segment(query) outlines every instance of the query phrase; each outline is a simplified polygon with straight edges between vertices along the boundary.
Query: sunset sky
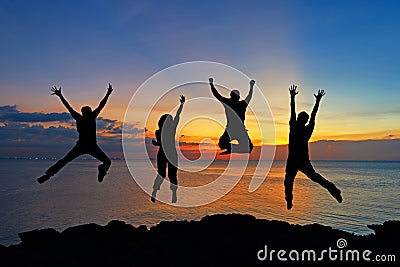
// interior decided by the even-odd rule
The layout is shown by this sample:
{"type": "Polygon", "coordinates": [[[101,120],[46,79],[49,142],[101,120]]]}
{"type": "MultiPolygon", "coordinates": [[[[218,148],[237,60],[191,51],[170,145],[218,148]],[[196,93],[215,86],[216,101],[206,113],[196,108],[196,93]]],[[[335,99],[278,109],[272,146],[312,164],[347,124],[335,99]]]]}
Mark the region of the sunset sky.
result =
{"type": "MultiPolygon", "coordinates": [[[[311,111],[314,99],[313,95],[320,87],[327,91],[317,116],[317,124],[312,140],[339,140],[356,141],[389,139],[397,142],[400,137],[400,81],[399,77],[400,65],[400,3],[396,1],[201,1],[191,1],[31,1],[0,1],[0,91],[0,157],[15,156],[60,156],[74,144],[77,136],[70,117],[58,99],[50,94],[51,85],[62,86],[64,95],[78,111],[82,105],[96,106],[105,93],[108,81],[116,88],[98,122],[99,141],[104,149],[113,155],[119,155],[122,123],[128,103],[139,86],[152,75],[172,65],[195,60],[219,62],[236,68],[254,80],[267,99],[274,117],[276,130],[275,144],[282,145],[288,143],[289,96],[288,87],[293,83],[298,84],[300,93],[297,98],[297,110],[311,111]]],[[[176,92],[156,108],[152,124],[140,121],[131,124],[132,131],[136,133],[137,142],[143,141],[143,136],[151,137],[157,127],[156,120],[160,115],[173,109],[177,105],[180,92],[176,92]]],[[[186,142],[197,142],[207,136],[216,141],[224,129],[209,126],[207,121],[181,129],[186,142]]],[[[261,140],[249,110],[246,127],[257,145],[271,145],[267,140],[261,140]]],[[[204,86],[199,85],[196,90],[183,89],[188,99],[196,97],[196,91],[212,97],[207,83],[208,77],[204,77],[204,86]]],[[[224,121],[222,105],[217,104],[207,111],[215,113],[224,121]]],[[[197,116],[200,110],[185,108],[182,116],[189,118],[197,116]]],[[[248,92],[247,86],[238,88],[244,97],[248,92]]],[[[221,93],[227,96],[229,92],[221,89],[221,93]]]]}

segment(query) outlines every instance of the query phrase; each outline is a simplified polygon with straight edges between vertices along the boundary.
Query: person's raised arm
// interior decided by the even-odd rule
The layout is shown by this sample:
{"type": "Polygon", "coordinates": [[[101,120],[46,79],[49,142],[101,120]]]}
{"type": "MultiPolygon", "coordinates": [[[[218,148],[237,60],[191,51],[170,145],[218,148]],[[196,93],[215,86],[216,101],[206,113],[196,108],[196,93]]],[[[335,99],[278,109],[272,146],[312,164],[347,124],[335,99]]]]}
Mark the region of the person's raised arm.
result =
{"type": "Polygon", "coordinates": [[[297,89],[297,85],[291,85],[289,89],[291,100],[290,104],[291,112],[290,121],[296,121],[295,101],[295,97],[298,93],[297,89]]]}
{"type": "Polygon", "coordinates": [[[252,80],[250,82],[250,87],[249,92],[246,98],[245,97],[245,101],[248,105],[252,97],[253,93],[253,89],[255,82],[256,81],[252,80]]]}
{"type": "Polygon", "coordinates": [[[107,92],[105,96],[101,101],[99,104],[99,106],[93,111],[93,115],[94,113],[95,117],[97,117],[106,104],[108,100],[108,99],[111,94],[113,90],[112,86],[109,82],[109,85],[107,89],[107,92]]]}
{"type": "Polygon", "coordinates": [[[52,95],[54,95],[58,96],[63,104],[67,109],[75,120],[78,116],[79,118],[79,113],[74,110],[70,105],[67,100],[66,100],[62,94],[61,90],[61,86],[58,90],[56,86],[53,86],[51,89],[52,93],[53,91],[52,95]]]}
{"type": "Polygon", "coordinates": [[[318,90],[318,93],[314,95],[316,99],[316,101],[311,114],[310,121],[311,123],[315,122],[316,113],[317,113],[319,106],[319,104],[322,98],[326,93],[324,90],[318,90]]]}
{"type": "Polygon", "coordinates": [[[224,97],[218,92],[213,83],[213,78],[209,78],[209,82],[211,89],[212,93],[219,101],[223,102],[227,99],[224,97]]]}
{"type": "Polygon", "coordinates": [[[180,95],[180,105],[178,109],[174,118],[174,121],[176,125],[178,124],[180,117],[181,111],[182,113],[183,106],[185,102],[185,97],[184,95],[180,95]]]}

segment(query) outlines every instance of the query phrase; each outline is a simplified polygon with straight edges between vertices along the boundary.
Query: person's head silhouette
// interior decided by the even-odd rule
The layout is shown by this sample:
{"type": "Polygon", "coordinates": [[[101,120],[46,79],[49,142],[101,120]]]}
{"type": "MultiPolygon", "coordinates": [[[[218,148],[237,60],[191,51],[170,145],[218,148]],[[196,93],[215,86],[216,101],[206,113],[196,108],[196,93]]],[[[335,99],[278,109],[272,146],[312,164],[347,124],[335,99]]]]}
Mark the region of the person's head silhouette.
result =
{"type": "Polygon", "coordinates": [[[231,99],[237,101],[239,100],[240,96],[240,92],[237,90],[232,90],[230,94],[231,99]]]}
{"type": "Polygon", "coordinates": [[[85,117],[86,117],[92,114],[92,110],[90,106],[84,106],[81,108],[82,116],[85,117]]]}
{"type": "Polygon", "coordinates": [[[308,122],[309,118],[309,116],[307,112],[303,111],[299,113],[297,118],[297,122],[298,124],[303,126],[304,125],[308,122]]]}
{"type": "Polygon", "coordinates": [[[160,129],[162,128],[164,124],[166,124],[170,123],[173,119],[171,115],[169,114],[163,114],[160,118],[158,122],[158,125],[160,129]]]}

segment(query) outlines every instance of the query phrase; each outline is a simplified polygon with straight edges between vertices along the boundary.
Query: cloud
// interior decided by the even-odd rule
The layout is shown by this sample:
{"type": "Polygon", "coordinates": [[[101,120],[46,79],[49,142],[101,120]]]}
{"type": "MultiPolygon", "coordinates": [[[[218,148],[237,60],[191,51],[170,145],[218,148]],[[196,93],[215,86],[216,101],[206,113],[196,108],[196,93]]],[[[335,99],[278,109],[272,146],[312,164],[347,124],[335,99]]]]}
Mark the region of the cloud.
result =
{"type": "Polygon", "coordinates": [[[3,122],[53,122],[57,121],[66,122],[72,120],[71,114],[65,112],[61,113],[53,113],[31,112],[33,113],[26,112],[22,112],[18,110],[16,105],[12,106],[9,105],[5,106],[0,106],[0,121],[3,122]]]}
{"type": "Polygon", "coordinates": [[[50,147],[55,149],[60,148],[64,148],[71,145],[77,137],[77,133],[74,129],[61,126],[45,128],[41,125],[29,125],[25,123],[17,123],[13,122],[0,126],[0,145],[3,149],[7,148],[9,152],[16,147],[22,147],[26,148],[31,147],[50,147]]]}
{"type": "MultiPolygon", "coordinates": [[[[79,134],[74,126],[75,122],[69,113],[22,112],[14,105],[8,106],[0,106],[0,157],[16,156],[21,157],[38,156],[59,157],[63,155],[75,144],[79,134]],[[49,122],[55,126],[47,127],[49,122]]],[[[96,120],[98,136],[98,143],[106,152],[118,157],[122,157],[122,130],[123,122],[101,117],[96,120]]],[[[148,130],[139,128],[134,124],[129,124],[125,126],[128,133],[125,137],[129,142],[138,143],[143,142],[142,134],[148,130]]]]}
{"type": "Polygon", "coordinates": [[[121,123],[116,120],[107,119],[100,117],[96,120],[97,129],[100,130],[108,131],[112,131],[116,128],[118,128],[121,123]]]}
{"type": "MultiPolygon", "coordinates": [[[[71,115],[67,112],[57,113],[30,112],[23,112],[17,109],[16,105],[8,105],[4,106],[0,106],[0,121],[4,124],[13,122],[30,123],[60,122],[69,122],[73,126],[75,125],[74,121],[71,115]]],[[[99,130],[104,130],[113,131],[118,134],[118,131],[113,130],[120,128],[119,124],[123,124],[115,120],[108,119],[100,117],[96,121],[98,131],[99,130]]]]}

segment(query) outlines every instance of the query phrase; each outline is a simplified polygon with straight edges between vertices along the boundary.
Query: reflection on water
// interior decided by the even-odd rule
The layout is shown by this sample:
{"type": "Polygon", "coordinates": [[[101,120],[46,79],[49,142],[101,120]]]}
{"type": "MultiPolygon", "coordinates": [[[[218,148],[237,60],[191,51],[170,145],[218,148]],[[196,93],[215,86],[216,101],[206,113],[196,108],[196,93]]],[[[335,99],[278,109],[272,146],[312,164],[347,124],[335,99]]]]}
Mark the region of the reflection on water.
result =
{"type": "MultiPolygon", "coordinates": [[[[314,162],[315,169],[341,189],[344,199],[343,204],[338,204],[327,191],[300,173],[295,181],[293,209],[287,212],[284,197],[283,181],[285,162],[279,161],[274,163],[267,178],[257,191],[251,193],[247,192],[257,162],[250,162],[241,180],[231,192],[214,203],[194,208],[179,208],[158,202],[154,205],[148,196],[139,188],[131,177],[124,161],[114,161],[110,171],[102,185],[97,182],[97,162],[78,160],[73,162],[51,180],[43,185],[37,184],[35,180],[52,162],[48,161],[8,160],[0,160],[1,183],[0,190],[0,244],[8,244],[19,242],[17,233],[38,228],[52,227],[61,230],[73,225],[93,222],[104,225],[113,219],[123,220],[134,225],[146,224],[150,226],[166,220],[197,220],[209,214],[224,213],[242,213],[251,214],[259,218],[282,220],[297,224],[320,223],[360,234],[369,233],[366,225],[393,219],[400,219],[399,205],[400,201],[398,197],[400,186],[400,162],[314,162]],[[79,170],[76,174],[73,169],[79,170]]],[[[209,183],[216,179],[226,166],[227,162],[216,162],[207,169],[198,173],[178,172],[179,185],[190,186],[197,186],[209,183]]],[[[160,193],[171,194],[168,186],[164,183],[160,193]]],[[[147,172],[139,166],[138,172],[147,172]]]]}

